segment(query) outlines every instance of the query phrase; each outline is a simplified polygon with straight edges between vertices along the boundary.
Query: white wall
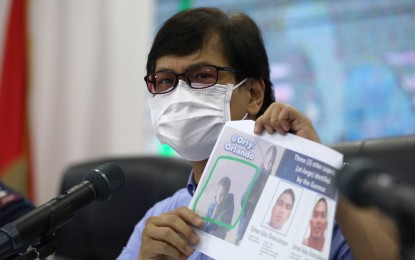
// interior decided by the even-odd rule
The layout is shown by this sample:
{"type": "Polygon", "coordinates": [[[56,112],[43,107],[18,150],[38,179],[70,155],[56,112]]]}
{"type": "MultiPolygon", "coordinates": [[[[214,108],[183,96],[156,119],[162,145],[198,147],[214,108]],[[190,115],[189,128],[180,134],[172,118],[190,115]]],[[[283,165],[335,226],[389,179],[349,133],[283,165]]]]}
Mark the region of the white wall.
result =
{"type": "Polygon", "coordinates": [[[33,148],[35,179],[36,203],[40,205],[58,194],[61,175],[69,164],[83,160],[116,155],[129,155],[145,153],[144,149],[145,135],[142,130],[147,95],[143,79],[147,53],[152,40],[153,16],[153,0],[32,0],[30,8],[30,38],[31,69],[30,73],[31,99],[30,110],[33,148]]]}

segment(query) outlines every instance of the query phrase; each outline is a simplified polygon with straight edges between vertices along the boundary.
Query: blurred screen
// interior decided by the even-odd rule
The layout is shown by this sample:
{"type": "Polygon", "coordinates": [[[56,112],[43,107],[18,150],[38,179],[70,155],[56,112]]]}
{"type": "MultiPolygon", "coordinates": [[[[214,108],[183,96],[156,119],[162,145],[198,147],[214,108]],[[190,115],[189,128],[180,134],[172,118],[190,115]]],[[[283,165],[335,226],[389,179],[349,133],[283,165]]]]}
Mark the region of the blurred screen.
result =
{"type": "Polygon", "coordinates": [[[323,143],[328,144],[344,141],[411,134],[415,132],[415,0],[349,0],[311,1],[241,0],[213,1],[200,0],[188,1],[157,0],[156,8],[156,30],[164,21],[183,7],[183,2],[188,2],[188,7],[217,6],[226,11],[241,11],[251,16],[257,23],[262,31],[270,62],[271,74],[277,101],[289,103],[303,112],[313,121],[323,143]]]}

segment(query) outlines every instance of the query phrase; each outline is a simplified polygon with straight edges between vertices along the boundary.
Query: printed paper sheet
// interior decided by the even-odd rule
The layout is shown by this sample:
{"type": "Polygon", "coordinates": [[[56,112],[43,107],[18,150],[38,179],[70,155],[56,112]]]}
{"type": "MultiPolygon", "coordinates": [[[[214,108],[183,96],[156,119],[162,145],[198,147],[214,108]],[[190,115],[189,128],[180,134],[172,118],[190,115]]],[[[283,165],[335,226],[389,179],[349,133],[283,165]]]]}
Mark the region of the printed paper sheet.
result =
{"type": "Polygon", "coordinates": [[[189,206],[204,219],[205,225],[202,230],[196,230],[202,238],[196,249],[216,259],[328,259],[338,193],[334,184],[334,177],[337,169],[341,167],[344,156],[328,147],[294,135],[267,134],[257,135],[253,133],[254,121],[244,120],[227,122],[221,133],[205,169],[195,194],[189,206]]]}

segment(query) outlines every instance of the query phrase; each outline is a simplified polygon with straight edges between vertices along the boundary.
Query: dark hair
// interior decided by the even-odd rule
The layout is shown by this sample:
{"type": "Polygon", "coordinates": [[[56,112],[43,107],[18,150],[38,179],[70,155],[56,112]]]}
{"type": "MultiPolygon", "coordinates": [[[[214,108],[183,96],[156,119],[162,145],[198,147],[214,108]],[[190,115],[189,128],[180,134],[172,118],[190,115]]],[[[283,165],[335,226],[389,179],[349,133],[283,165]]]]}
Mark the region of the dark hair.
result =
{"type": "Polygon", "coordinates": [[[219,186],[225,187],[224,188],[226,193],[228,193],[230,189],[231,182],[230,178],[225,176],[226,177],[222,177],[219,182],[219,186]]]}
{"type": "Polygon", "coordinates": [[[267,149],[266,154],[267,155],[271,153],[272,155],[272,159],[273,157],[275,162],[275,158],[277,153],[277,147],[273,145],[271,146],[267,149]]]}
{"type": "Polygon", "coordinates": [[[281,197],[283,194],[287,194],[291,196],[293,201],[293,205],[294,205],[295,199],[295,194],[291,188],[284,190],[280,195],[277,200],[276,202],[277,204],[277,202],[281,197]]]}
{"type": "Polygon", "coordinates": [[[261,33],[255,22],[248,16],[242,13],[227,14],[217,8],[212,8],[205,7],[191,9],[179,12],[164,22],[156,35],[152,46],[148,56],[147,69],[148,74],[155,72],[156,65],[156,61],[163,56],[170,55],[184,56],[192,54],[202,49],[214,35],[219,37],[219,42],[223,48],[223,54],[233,68],[239,71],[242,74],[237,76],[237,81],[241,81],[244,77],[251,77],[259,80],[263,80],[265,84],[264,97],[264,101],[260,110],[257,116],[261,116],[271,103],[275,101],[270,75],[269,63],[261,33]]]}
{"type": "Polygon", "coordinates": [[[326,210],[328,211],[328,204],[325,198],[321,197],[317,202],[314,207],[313,212],[314,212],[317,206],[320,202],[324,202],[326,206],[326,210]]]}
{"type": "Polygon", "coordinates": [[[271,171],[274,164],[275,164],[277,152],[277,147],[273,145],[269,147],[267,149],[263,163],[264,168],[266,163],[270,163],[270,167],[269,171],[271,171]],[[271,161],[264,161],[268,158],[267,157],[270,153],[271,155],[271,161]]]}

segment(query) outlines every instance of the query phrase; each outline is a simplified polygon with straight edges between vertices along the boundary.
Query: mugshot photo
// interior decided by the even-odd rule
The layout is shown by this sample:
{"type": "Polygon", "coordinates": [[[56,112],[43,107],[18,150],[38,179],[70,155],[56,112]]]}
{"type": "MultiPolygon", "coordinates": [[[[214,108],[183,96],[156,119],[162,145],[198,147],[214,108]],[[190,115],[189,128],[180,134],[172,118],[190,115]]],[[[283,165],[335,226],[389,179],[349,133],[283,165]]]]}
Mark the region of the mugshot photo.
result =
{"type": "Polygon", "coordinates": [[[303,239],[302,244],[318,251],[323,252],[325,246],[325,242],[331,238],[328,236],[327,231],[331,225],[329,221],[332,209],[330,205],[329,200],[321,196],[317,196],[309,216],[309,221],[307,229],[303,239]]]}
{"type": "Polygon", "coordinates": [[[289,232],[289,228],[296,210],[297,206],[302,194],[302,190],[303,189],[282,180],[277,187],[268,208],[262,223],[262,226],[272,231],[285,235],[289,232]]]}

